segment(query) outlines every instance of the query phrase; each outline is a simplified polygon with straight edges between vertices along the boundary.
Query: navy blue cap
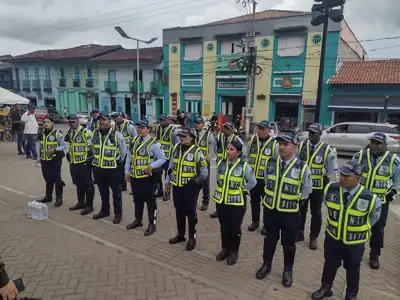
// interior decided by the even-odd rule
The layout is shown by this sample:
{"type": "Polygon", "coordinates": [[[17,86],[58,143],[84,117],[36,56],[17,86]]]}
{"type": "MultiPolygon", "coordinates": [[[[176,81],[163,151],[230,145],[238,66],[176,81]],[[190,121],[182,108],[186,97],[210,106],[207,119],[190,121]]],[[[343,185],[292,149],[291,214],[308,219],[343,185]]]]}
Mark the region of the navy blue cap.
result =
{"type": "Polygon", "coordinates": [[[183,128],[179,131],[178,136],[193,136],[191,137],[195,138],[195,134],[193,130],[190,128],[183,128]]]}
{"type": "Polygon", "coordinates": [[[135,124],[136,126],[141,127],[149,127],[149,124],[147,120],[143,119],[144,120],[141,120],[135,124]]]}
{"type": "Polygon", "coordinates": [[[371,137],[368,139],[371,140],[377,141],[381,143],[386,143],[387,139],[386,135],[383,133],[376,133],[371,137]]]}
{"type": "Polygon", "coordinates": [[[109,120],[111,119],[110,115],[106,113],[100,113],[98,117],[98,119],[102,119],[109,120]]]}
{"type": "Polygon", "coordinates": [[[98,108],[94,108],[91,112],[92,114],[95,113],[99,113],[100,112],[98,108]]]}
{"type": "Polygon", "coordinates": [[[74,121],[78,120],[77,116],[73,114],[74,115],[68,115],[67,118],[68,121],[74,121]]]}
{"type": "Polygon", "coordinates": [[[265,120],[262,121],[257,124],[257,127],[264,128],[269,128],[270,126],[270,125],[269,121],[265,120]]]}
{"type": "Polygon", "coordinates": [[[223,125],[223,127],[229,129],[233,129],[234,127],[232,123],[233,122],[225,122],[223,125]]]}
{"type": "Polygon", "coordinates": [[[339,172],[344,175],[350,175],[354,174],[358,176],[361,176],[362,174],[362,166],[356,162],[352,161],[349,161],[346,163],[338,169],[339,172]]]}
{"type": "Polygon", "coordinates": [[[162,114],[159,116],[159,120],[162,121],[169,119],[168,118],[166,114],[162,114]]]}
{"type": "Polygon", "coordinates": [[[288,134],[284,134],[284,135],[276,137],[275,140],[279,142],[280,141],[285,141],[289,143],[293,143],[294,145],[298,145],[299,142],[297,137],[293,135],[288,134]]]}
{"type": "Polygon", "coordinates": [[[195,123],[200,124],[204,124],[204,122],[203,118],[199,118],[201,117],[197,118],[196,117],[195,123]]]}
{"type": "Polygon", "coordinates": [[[35,109],[36,108],[35,104],[31,103],[28,104],[28,109],[35,109]]]}
{"type": "Polygon", "coordinates": [[[123,112],[114,112],[112,115],[112,117],[124,116],[123,112]]]}
{"type": "Polygon", "coordinates": [[[323,129],[321,125],[322,124],[316,123],[314,123],[310,125],[308,129],[308,131],[314,132],[315,133],[319,133],[323,131],[323,129]]]}

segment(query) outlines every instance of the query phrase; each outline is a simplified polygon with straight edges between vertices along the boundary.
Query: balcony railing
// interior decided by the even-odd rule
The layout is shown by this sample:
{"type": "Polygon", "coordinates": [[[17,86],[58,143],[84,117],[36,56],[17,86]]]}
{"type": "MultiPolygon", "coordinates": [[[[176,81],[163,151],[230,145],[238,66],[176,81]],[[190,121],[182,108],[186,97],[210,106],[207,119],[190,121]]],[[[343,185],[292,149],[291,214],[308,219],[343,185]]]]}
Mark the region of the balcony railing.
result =
{"type": "Polygon", "coordinates": [[[30,92],[31,90],[30,81],[29,79],[26,79],[22,80],[22,91],[26,92],[30,92]]]}
{"type": "Polygon", "coordinates": [[[51,79],[47,79],[43,80],[43,91],[46,92],[51,92],[52,90],[52,84],[51,79]]]}
{"type": "Polygon", "coordinates": [[[94,80],[93,78],[89,78],[87,79],[86,80],[86,87],[89,88],[94,88],[94,80]]]}
{"type": "Polygon", "coordinates": [[[164,94],[164,85],[162,81],[161,80],[157,80],[157,81],[150,82],[150,86],[151,92],[154,96],[155,95],[159,96],[164,94]]]}
{"type": "Polygon", "coordinates": [[[36,92],[40,92],[41,90],[41,84],[39,79],[36,79],[32,80],[32,90],[36,92]]]}
{"type": "Polygon", "coordinates": [[[116,93],[118,91],[117,82],[118,81],[105,81],[104,84],[104,90],[109,93],[116,93]]]}
{"type": "Polygon", "coordinates": [[[73,79],[73,87],[77,88],[81,87],[81,80],[79,79],[73,79]]]}
{"type": "Polygon", "coordinates": [[[0,81],[0,87],[6,89],[10,90],[13,89],[13,81],[0,81]]]}
{"type": "MultiPolygon", "coordinates": [[[[129,86],[130,90],[132,93],[136,93],[137,91],[137,81],[129,81],[129,86]]],[[[144,85],[142,81],[139,81],[139,93],[143,93],[144,91],[144,85]]]]}
{"type": "Polygon", "coordinates": [[[67,87],[67,80],[64,78],[60,78],[59,81],[59,87],[63,88],[67,87]]]}

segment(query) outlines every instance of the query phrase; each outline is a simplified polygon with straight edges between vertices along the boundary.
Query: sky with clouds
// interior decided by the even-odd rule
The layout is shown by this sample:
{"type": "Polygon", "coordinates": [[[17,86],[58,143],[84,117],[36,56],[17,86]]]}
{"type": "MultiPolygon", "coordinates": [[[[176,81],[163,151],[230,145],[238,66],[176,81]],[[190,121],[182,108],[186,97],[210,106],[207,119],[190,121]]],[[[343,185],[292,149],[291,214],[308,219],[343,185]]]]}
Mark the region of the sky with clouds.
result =
{"type": "MultiPolygon", "coordinates": [[[[245,14],[246,10],[235,0],[80,0],[0,0],[0,55],[9,54],[16,55],[42,49],[64,48],[93,43],[100,44],[121,44],[127,48],[135,48],[135,43],[121,38],[113,28],[119,25],[132,36],[144,39],[152,37],[158,37],[158,41],[153,45],[162,45],[162,29],[177,26],[185,26],[196,25],[245,14]]],[[[346,19],[359,40],[374,39],[385,37],[400,36],[400,11],[399,0],[346,0],[345,13],[346,19]]],[[[400,38],[391,40],[362,42],[368,56],[372,58],[393,58],[400,57],[400,38]]],[[[310,10],[313,0],[258,0],[257,11],[269,9],[310,10]]]]}

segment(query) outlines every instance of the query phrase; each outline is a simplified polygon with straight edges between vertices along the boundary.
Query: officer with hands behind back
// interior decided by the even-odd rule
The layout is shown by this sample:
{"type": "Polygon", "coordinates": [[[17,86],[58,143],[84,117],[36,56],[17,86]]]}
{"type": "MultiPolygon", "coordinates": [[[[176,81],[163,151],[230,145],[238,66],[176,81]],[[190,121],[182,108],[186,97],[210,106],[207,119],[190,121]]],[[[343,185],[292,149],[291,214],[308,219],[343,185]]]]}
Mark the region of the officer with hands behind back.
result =
{"type": "Polygon", "coordinates": [[[93,154],[91,150],[91,132],[80,124],[76,115],[69,115],[67,118],[70,129],[67,133],[64,139],[66,143],[66,155],[67,159],[70,164],[70,172],[72,181],[76,188],[77,197],[78,203],[72,207],[69,208],[70,211],[81,210],[81,215],[86,215],[93,212],[93,204],[95,193],[92,174],[92,164],[93,154]]]}
{"type": "Polygon", "coordinates": [[[220,224],[221,236],[221,245],[222,249],[216,258],[218,262],[227,259],[227,265],[234,265],[238,259],[238,255],[242,234],[241,227],[246,210],[248,192],[256,186],[257,182],[253,170],[248,163],[241,159],[242,144],[237,141],[232,141],[227,148],[227,159],[219,160],[217,172],[217,185],[212,199],[216,202],[216,207],[220,224]]]}
{"type": "Polygon", "coordinates": [[[356,300],[359,288],[360,272],[360,266],[365,248],[365,244],[368,240],[370,236],[370,228],[376,223],[380,217],[381,209],[381,199],[367,189],[359,184],[363,171],[361,165],[354,161],[350,161],[339,168],[340,176],[340,182],[328,184],[324,191],[324,200],[328,210],[327,217],[326,235],[324,245],[324,257],[325,259],[320,289],[312,294],[312,300],[320,300],[333,295],[331,289],[338,269],[343,261],[343,265],[346,270],[346,279],[347,287],[345,300],[356,300]]]}
{"type": "Polygon", "coordinates": [[[369,147],[356,153],[353,158],[353,162],[357,162],[362,166],[363,172],[360,180],[360,184],[367,188],[381,199],[382,203],[382,210],[380,218],[372,228],[370,243],[370,267],[373,269],[380,269],[379,258],[381,254],[381,250],[384,246],[384,229],[386,225],[389,209],[389,203],[393,201],[398,187],[400,183],[400,158],[397,154],[387,151],[387,136],[383,133],[375,133],[370,139],[369,147]]]}
{"type": "Polygon", "coordinates": [[[311,172],[305,162],[296,157],[298,141],[296,137],[292,135],[284,135],[276,138],[279,144],[279,152],[280,156],[276,159],[271,157],[267,162],[265,170],[265,196],[263,200],[263,204],[266,208],[265,213],[265,223],[266,235],[264,240],[263,257],[263,264],[256,274],[257,279],[263,279],[270,273],[275,252],[278,240],[281,238],[281,243],[283,247],[284,265],[284,269],[282,279],[283,286],[288,287],[292,286],[293,276],[293,268],[296,250],[296,239],[299,221],[299,210],[300,202],[307,198],[312,191],[312,187],[311,172]]]}
{"type": "Polygon", "coordinates": [[[205,179],[209,176],[207,167],[207,163],[200,148],[196,146],[196,136],[192,129],[184,128],[178,135],[181,142],[175,146],[171,154],[167,176],[164,191],[169,190],[169,183],[173,186],[172,191],[175,210],[176,214],[177,228],[178,233],[175,237],[169,240],[169,244],[176,244],[185,241],[186,221],[186,217],[188,220],[188,229],[189,239],[185,250],[192,251],[196,246],[196,225],[198,221],[196,209],[197,209],[198,186],[202,184],[205,179]]]}
{"type": "Polygon", "coordinates": [[[146,237],[152,235],[156,230],[156,225],[157,205],[154,193],[154,187],[157,176],[161,176],[162,168],[166,161],[165,155],[161,148],[160,143],[154,138],[149,135],[149,125],[147,120],[142,120],[136,124],[138,135],[133,139],[129,148],[129,154],[126,160],[125,169],[125,177],[127,182],[130,182],[131,186],[135,210],[135,220],[125,228],[129,230],[143,226],[143,214],[145,202],[147,205],[149,224],[147,229],[144,234],[146,237]]]}

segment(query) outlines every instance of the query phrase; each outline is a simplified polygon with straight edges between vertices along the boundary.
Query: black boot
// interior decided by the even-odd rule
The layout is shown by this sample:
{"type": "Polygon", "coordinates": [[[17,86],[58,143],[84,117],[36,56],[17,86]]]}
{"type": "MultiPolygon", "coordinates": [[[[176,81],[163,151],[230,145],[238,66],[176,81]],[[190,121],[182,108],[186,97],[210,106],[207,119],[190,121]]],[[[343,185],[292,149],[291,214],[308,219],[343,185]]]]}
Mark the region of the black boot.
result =
{"type": "Polygon", "coordinates": [[[208,209],[208,204],[202,204],[202,206],[200,208],[201,211],[207,211],[208,209]]]}
{"type": "Polygon", "coordinates": [[[37,202],[44,203],[48,203],[53,201],[52,196],[46,196],[44,197],[40,200],[37,202]]]}
{"type": "Polygon", "coordinates": [[[303,231],[299,231],[296,237],[296,242],[303,241],[304,241],[304,233],[303,231]]]}
{"type": "Polygon", "coordinates": [[[267,262],[268,263],[263,263],[262,267],[258,270],[256,274],[256,278],[262,280],[260,279],[264,279],[271,271],[272,267],[271,263],[267,262]]]}
{"type": "Polygon", "coordinates": [[[93,218],[95,220],[96,220],[108,217],[110,215],[109,213],[105,213],[101,211],[99,213],[94,215],[93,218]]]}
{"type": "Polygon", "coordinates": [[[57,196],[56,199],[54,206],[54,207],[58,207],[62,206],[63,202],[63,197],[61,196],[57,196]]]}
{"type": "Polygon", "coordinates": [[[379,257],[377,256],[370,256],[370,260],[369,262],[370,268],[376,270],[380,268],[380,266],[379,257]]]}
{"type": "Polygon", "coordinates": [[[236,252],[231,252],[227,258],[227,265],[235,265],[237,261],[238,257],[238,252],[234,251],[236,252]]]}
{"type": "Polygon", "coordinates": [[[332,297],[333,294],[331,290],[332,286],[326,285],[322,285],[318,290],[313,293],[312,294],[311,298],[313,299],[311,300],[321,300],[325,298],[332,297]]]}
{"type": "Polygon", "coordinates": [[[291,270],[284,270],[282,277],[282,284],[283,286],[288,288],[292,286],[293,280],[293,271],[291,270]]]}
{"type": "Polygon", "coordinates": [[[122,215],[115,215],[114,219],[113,220],[113,224],[120,224],[122,220],[122,215]]]}
{"type": "Polygon", "coordinates": [[[78,201],[78,203],[73,206],[69,208],[69,211],[74,211],[84,209],[85,207],[84,201],[78,201]]]}
{"type": "Polygon", "coordinates": [[[259,222],[257,221],[253,222],[248,226],[248,231],[252,232],[256,230],[258,227],[259,229],[259,222]]]}
{"type": "Polygon", "coordinates": [[[95,187],[91,185],[85,190],[85,208],[81,211],[81,215],[85,215],[89,214],[93,212],[93,205],[95,193],[95,187]]]}
{"type": "Polygon", "coordinates": [[[317,239],[318,238],[310,237],[309,248],[312,250],[317,250],[318,246],[317,239]]]}
{"type": "Polygon", "coordinates": [[[179,232],[176,236],[170,239],[169,240],[169,244],[171,244],[171,245],[179,243],[187,241],[186,240],[186,239],[184,235],[185,234],[179,234],[179,232]]]}
{"type": "Polygon", "coordinates": [[[152,224],[149,224],[147,229],[144,234],[145,236],[149,236],[155,233],[156,229],[156,225],[152,224]]]}
{"type": "Polygon", "coordinates": [[[186,251],[191,251],[195,249],[196,245],[196,239],[194,238],[189,238],[188,242],[186,246],[186,251]]]}
{"type": "Polygon", "coordinates": [[[216,211],[215,211],[210,214],[210,218],[218,218],[218,215],[216,211]]]}
{"type": "Polygon", "coordinates": [[[129,230],[134,229],[140,227],[144,226],[143,225],[142,221],[136,220],[134,221],[130,224],[126,226],[126,229],[129,230]]]}
{"type": "Polygon", "coordinates": [[[82,216],[87,215],[93,212],[94,211],[93,207],[87,206],[81,211],[81,214],[82,216]]]}
{"type": "Polygon", "coordinates": [[[263,227],[260,233],[262,233],[260,234],[266,236],[267,232],[265,228],[266,227],[263,227]]]}
{"type": "Polygon", "coordinates": [[[216,259],[218,261],[224,261],[229,255],[229,253],[227,249],[223,249],[217,254],[216,259]]]}
{"type": "Polygon", "coordinates": [[[357,296],[351,295],[346,295],[345,298],[345,300],[357,300],[357,296]]]}

